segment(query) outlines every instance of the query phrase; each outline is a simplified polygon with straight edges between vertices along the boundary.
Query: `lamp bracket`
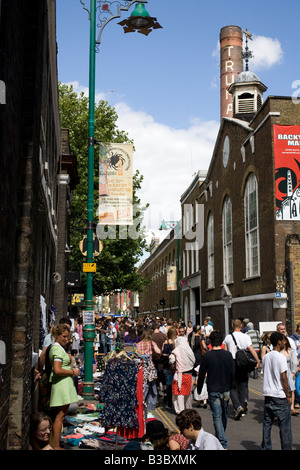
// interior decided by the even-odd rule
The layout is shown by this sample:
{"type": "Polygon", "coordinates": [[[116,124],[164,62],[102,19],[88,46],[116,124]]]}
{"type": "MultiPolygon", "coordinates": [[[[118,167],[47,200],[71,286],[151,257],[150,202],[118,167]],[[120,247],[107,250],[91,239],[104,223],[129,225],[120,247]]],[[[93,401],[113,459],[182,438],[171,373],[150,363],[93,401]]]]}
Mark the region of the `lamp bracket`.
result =
{"type": "MultiPolygon", "coordinates": [[[[109,1],[103,0],[97,0],[98,19],[99,25],[98,23],[99,31],[98,36],[95,44],[100,44],[102,32],[107,23],[116,18],[121,18],[121,11],[128,11],[131,6],[136,3],[148,3],[148,0],[113,0],[109,1]]],[[[80,0],[86,10],[83,0],[80,0]]]]}

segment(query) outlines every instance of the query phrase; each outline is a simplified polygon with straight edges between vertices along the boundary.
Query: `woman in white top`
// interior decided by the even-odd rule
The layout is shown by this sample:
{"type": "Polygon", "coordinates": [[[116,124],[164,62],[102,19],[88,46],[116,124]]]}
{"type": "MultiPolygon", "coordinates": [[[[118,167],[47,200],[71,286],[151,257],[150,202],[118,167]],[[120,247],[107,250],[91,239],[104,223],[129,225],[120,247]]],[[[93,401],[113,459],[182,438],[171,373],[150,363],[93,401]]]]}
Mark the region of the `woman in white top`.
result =
{"type": "Polygon", "coordinates": [[[286,356],[287,362],[288,367],[287,372],[288,383],[291,394],[291,415],[298,415],[299,411],[295,409],[294,405],[295,403],[295,378],[298,371],[298,366],[299,364],[297,354],[295,350],[291,348],[287,337],[285,337],[285,347],[280,353],[286,356]]]}

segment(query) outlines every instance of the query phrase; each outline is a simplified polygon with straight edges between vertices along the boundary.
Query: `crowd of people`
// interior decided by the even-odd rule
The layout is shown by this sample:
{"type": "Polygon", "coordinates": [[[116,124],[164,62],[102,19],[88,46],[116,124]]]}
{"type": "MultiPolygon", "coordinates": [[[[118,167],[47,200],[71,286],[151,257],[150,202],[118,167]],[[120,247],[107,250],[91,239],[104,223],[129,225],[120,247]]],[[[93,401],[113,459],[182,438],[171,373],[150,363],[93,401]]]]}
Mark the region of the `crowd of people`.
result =
{"type": "MultiPolygon", "coordinates": [[[[271,430],[274,420],[278,420],[282,449],[290,449],[292,445],[291,416],[298,415],[300,406],[295,390],[296,378],[299,372],[300,323],[294,335],[288,338],[284,323],[278,323],[276,332],[267,332],[261,336],[248,319],[233,320],[231,333],[225,336],[214,328],[211,317],[205,318],[202,326],[164,318],[147,318],[134,320],[126,317],[102,317],[97,319],[95,324],[96,338],[94,343],[95,353],[105,356],[116,350],[134,350],[150,356],[156,373],[149,382],[144,392],[144,400],[147,406],[146,435],[138,442],[129,442],[128,448],[154,449],[158,450],[211,449],[223,450],[228,448],[226,433],[229,403],[231,399],[234,410],[234,419],[238,420],[247,414],[248,392],[248,381],[251,373],[255,379],[261,373],[263,380],[263,394],[265,398],[262,445],[260,449],[271,449],[271,430]],[[165,406],[176,414],[176,424],[180,431],[178,434],[168,431],[161,422],[154,417],[154,412],[161,396],[165,406]],[[193,406],[193,399],[197,403],[196,407],[210,408],[215,432],[215,437],[203,430],[199,413],[193,406]],[[255,366],[251,370],[236,366],[238,350],[247,350],[255,360],[255,366]]],[[[60,449],[60,434],[69,406],[78,400],[78,376],[82,367],[79,355],[83,345],[82,322],[67,317],[61,319],[45,339],[39,362],[40,398],[41,412],[32,420],[31,449],[60,449]],[[46,415],[44,409],[49,411],[46,415]]]]}

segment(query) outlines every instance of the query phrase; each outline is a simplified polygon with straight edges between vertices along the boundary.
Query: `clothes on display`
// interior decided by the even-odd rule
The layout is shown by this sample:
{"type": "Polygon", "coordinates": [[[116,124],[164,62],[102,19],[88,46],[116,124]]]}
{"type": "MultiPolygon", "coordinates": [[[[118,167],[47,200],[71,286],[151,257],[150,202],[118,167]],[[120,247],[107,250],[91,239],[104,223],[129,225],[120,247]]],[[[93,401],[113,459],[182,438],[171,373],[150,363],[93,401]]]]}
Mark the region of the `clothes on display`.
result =
{"type": "Polygon", "coordinates": [[[142,438],[145,434],[145,422],[147,415],[147,405],[144,401],[148,383],[157,379],[156,371],[150,355],[139,353],[134,346],[131,351],[111,352],[101,358],[101,366],[98,373],[94,373],[94,385],[95,397],[99,403],[91,403],[79,406],[76,415],[67,415],[64,422],[64,431],[62,435],[62,443],[66,446],[77,446],[100,450],[123,449],[130,440],[142,438]]]}

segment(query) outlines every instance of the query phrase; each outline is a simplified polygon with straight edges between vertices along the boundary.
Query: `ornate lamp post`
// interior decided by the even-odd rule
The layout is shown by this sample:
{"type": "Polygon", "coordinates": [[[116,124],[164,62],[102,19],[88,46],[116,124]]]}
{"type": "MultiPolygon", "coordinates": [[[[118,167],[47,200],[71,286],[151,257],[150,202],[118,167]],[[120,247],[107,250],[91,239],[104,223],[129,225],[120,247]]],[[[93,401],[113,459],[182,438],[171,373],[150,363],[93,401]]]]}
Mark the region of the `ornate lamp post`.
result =
{"type": "Polygon", "coordinates": [[[182,318],[181,317],[181,305],[180,284],[180,254],[179,233],[179,221],[167,221],[163,220],[159,229],[160,230],[167,230],[176,226],[177,247],[177,282],[178,302],[178,319],[182,318]]]}
{"type": "Polygon", "coordinates": [[[83,328],[84,332],[85,348],[84,378],[82,396],[92,397],[94,393],[93,388],[93,343],[95,336],[95,328],[93,323],[89,314],[93,312],[93,274],[95,267],[93,261],[94,249],[93,245],[94,227],[94,157],[95,135],[95,73],[96,51],[96,44],[100,44],[102,31],[109,21],[115,18],[120,18],[122,11],[128,11],[131,6],[137,3],[136,7],[129,19],[120,23],[124,28],[125,33],[137,31],[147,36],[152,29],[161,28],[155,18],[151,17],[145,8],[144,4],[149,2],[146,0],[121,0],[106,1],[104,0],[90,0],[90,10],[87,9],[83,0],[80,1],[83,7],[89,14],[90,26],[90,44],[89,67],[89,111],[88,134],[88,183],[87,206],[87,255],[85,267],[87,273],[85,310],[89,319],[83,328]],[[96,18],[97,16],[99,27],[99,33],[96,41],[96,18]]]}

